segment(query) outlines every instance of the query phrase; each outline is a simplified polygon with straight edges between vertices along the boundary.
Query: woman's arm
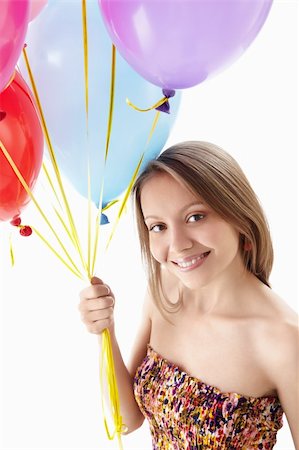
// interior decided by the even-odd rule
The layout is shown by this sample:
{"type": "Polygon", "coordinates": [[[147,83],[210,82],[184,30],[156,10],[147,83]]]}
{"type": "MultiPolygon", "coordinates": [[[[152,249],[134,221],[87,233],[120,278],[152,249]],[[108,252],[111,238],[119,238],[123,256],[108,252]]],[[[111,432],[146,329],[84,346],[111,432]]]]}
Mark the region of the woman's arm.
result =
{"type": "Polygon", "coordinates": [[[280,402],[287,418],[296,450],[299,450],[299,328],[297,324],[289,323],[283,323],[277,331],[271,359],[272,373],[272,378],[276,388],[280,402]]]}

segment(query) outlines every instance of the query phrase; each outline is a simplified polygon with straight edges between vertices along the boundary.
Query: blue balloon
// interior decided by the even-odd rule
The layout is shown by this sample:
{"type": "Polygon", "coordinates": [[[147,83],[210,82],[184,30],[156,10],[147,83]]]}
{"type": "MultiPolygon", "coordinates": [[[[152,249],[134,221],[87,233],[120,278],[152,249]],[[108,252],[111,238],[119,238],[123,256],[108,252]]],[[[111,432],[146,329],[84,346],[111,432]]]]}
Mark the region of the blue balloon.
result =
{"type": "MultiPolygon", "coordinates": [[[[148,108],[164,96],[160,88],[148,82],[135,72],[118,53],[116,59],[116,69],[114,110],[108,158],[105,167],[104,160],[109,108],[112,43],[104,26],[97,0],[87,0],[89,76],[89,97],[88,134],[86,126],[84,64],[81,1],[75,0],[70,1],[50,0],[47,6],[35,20],[30,24],[26,38],[27,52],[50,136],[61,171],[81,195],[88,198],[88,160],[90,165],[92,201],[99,207],[101,184],[104,176],[103,202],[106,204],[117,197],[126,189],[143,152],[146,151],[141,170],[148,161],[156,157],[162,149],[168,137],[179,107],[180,99],[179,91],[170,101],[170,114],[161,112],[157,127],[147,148],[146,145],[156,112],[139,112],[127,105],[126,98],[141,108],[148,108]]],[[[28,80],[27,71],[22,61],[21,70],[24,77],[28,80]]]]}

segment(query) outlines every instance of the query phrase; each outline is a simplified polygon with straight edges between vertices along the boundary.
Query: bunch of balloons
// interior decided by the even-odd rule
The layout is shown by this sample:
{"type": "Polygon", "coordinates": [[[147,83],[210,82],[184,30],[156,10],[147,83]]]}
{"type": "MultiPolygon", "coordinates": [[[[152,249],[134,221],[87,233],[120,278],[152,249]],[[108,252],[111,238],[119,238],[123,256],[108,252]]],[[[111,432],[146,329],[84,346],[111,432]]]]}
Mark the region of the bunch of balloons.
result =
{"type": "MultiPolygon", "coordinates": [[[[29,78],[21,52],[26,41],[29,59],[47,126],[56,154],[59,168],[81,195],[88,197],[87,173],[90,173],[92,202],[98,207],[101,196],[104,205],[117,198],[126,188],[144,151],[142,167],[162,150],[175,120],[180,102],[180,91],[169,102],[156,109],[163,111],[149,143],[147,139],[157,110],[141,113],[126,105],[127,98],[140,107],[146,109],[157,102],[165,93],[192,87],[215,75],[238,59],[256,37],[264,23],[271,8],[272,0],[231,1],[215,0],[211,2],[204,0],[187,1],[167,0],[160,2],[148,0],[87,0],[88,52],[88,115],[86,111],[86,93],[84,89],[84,49],[82,39],[81,1],[39,0],[2,0],[0,6],[0,140],[12,157],[30,188],[34,187],[41,165],[43,146],[37,108],[29,86],[29,78]],[[107,162],[104,157],[109,117],[111,65],[111,43],[117,48],[112,126],[107,162]],[[9,108],[7,104],[18,105],[22,109],[9,108]],[[14,71],[18,60],[21,74],[14,71]],[[24,112],[32,106],[31,115],[24,112]],[[15,96],[25,97],[19,102],[15,96]],[[10,127],[18,127],[18,133],[10,127]]],[[[4,153],[0,151],[1,174],[0,183],[0,220],[13,219],[30,200],[26,192],[8,163],[4,153]]]]}
{"type": "MultiPolygon", "coordinates": [[[[30,26],[26,38],[28,56],[36,84],[50,136],[53,143],[59,167],[64,175],[82,196],[88,198],[88,184],[87,180],[88,164],[90,168],[91,196],[93,202],[98,208],[101,191],[101,181],[104,177],[103,203],[106,204],[117,198],[126,188],[145,148],[156,110],[142,113],[128,106],[126,98],[141,107],[146,107],[155,103],[163,97],[161,89],[146,80],[132,69],[120,55],[116,54],[113,116],[108,158],[106,164],[104,159],[106,142],[106,133],[109,115],[112,42],[107,32],[96,0],[87,2],[88,60],[88,123],[86,124],[86,109],[84,69],[84,52],[82,34],[81,2],[77,0],[50,0],[47,7],[30,26]]],[[[177,113],[180,101],[180,92],[172,100],[170,114],[160,114],[159,120],[145,154],[143,165],[149,160],[157,156],[166,142],[177,113]]],[[[19,64],[22,72],[29,81],[23,61],[19,64]]]]}

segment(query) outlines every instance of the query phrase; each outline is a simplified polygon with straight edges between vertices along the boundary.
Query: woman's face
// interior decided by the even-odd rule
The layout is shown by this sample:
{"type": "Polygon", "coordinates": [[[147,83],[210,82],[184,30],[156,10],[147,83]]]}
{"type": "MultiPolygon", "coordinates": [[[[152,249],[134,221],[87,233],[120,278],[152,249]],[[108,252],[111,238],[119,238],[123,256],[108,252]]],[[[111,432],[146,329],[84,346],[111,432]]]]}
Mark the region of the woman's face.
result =
{"type": "Polygon", "coordinates": [[[141,192],[141,205],[145,223],[148,229],[151,255],[161,264],[182,281],[184,285],[192,289],[205,286],[218,277],[222,277],[232,273],[239,273],[242,260],[239,251],[239,233],[234,227],[224,220],[200,199],[188,190],[185,186],[168,174],[164,173],[155,175],[145,182],[141,192]]]}

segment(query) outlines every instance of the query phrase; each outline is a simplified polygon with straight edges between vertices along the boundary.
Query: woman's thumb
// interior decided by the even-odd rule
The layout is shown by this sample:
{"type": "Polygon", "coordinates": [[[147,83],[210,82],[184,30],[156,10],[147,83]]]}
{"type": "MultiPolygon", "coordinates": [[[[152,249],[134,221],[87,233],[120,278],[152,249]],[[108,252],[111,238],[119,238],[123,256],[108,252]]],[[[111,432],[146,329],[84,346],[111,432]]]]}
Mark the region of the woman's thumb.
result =
{"type": "Polygon", "coordinates": [[[103,281],[99,278],[95,276],[93,276],[90,281],[92,285],[101,284],[103,284],[103,281]]]}

